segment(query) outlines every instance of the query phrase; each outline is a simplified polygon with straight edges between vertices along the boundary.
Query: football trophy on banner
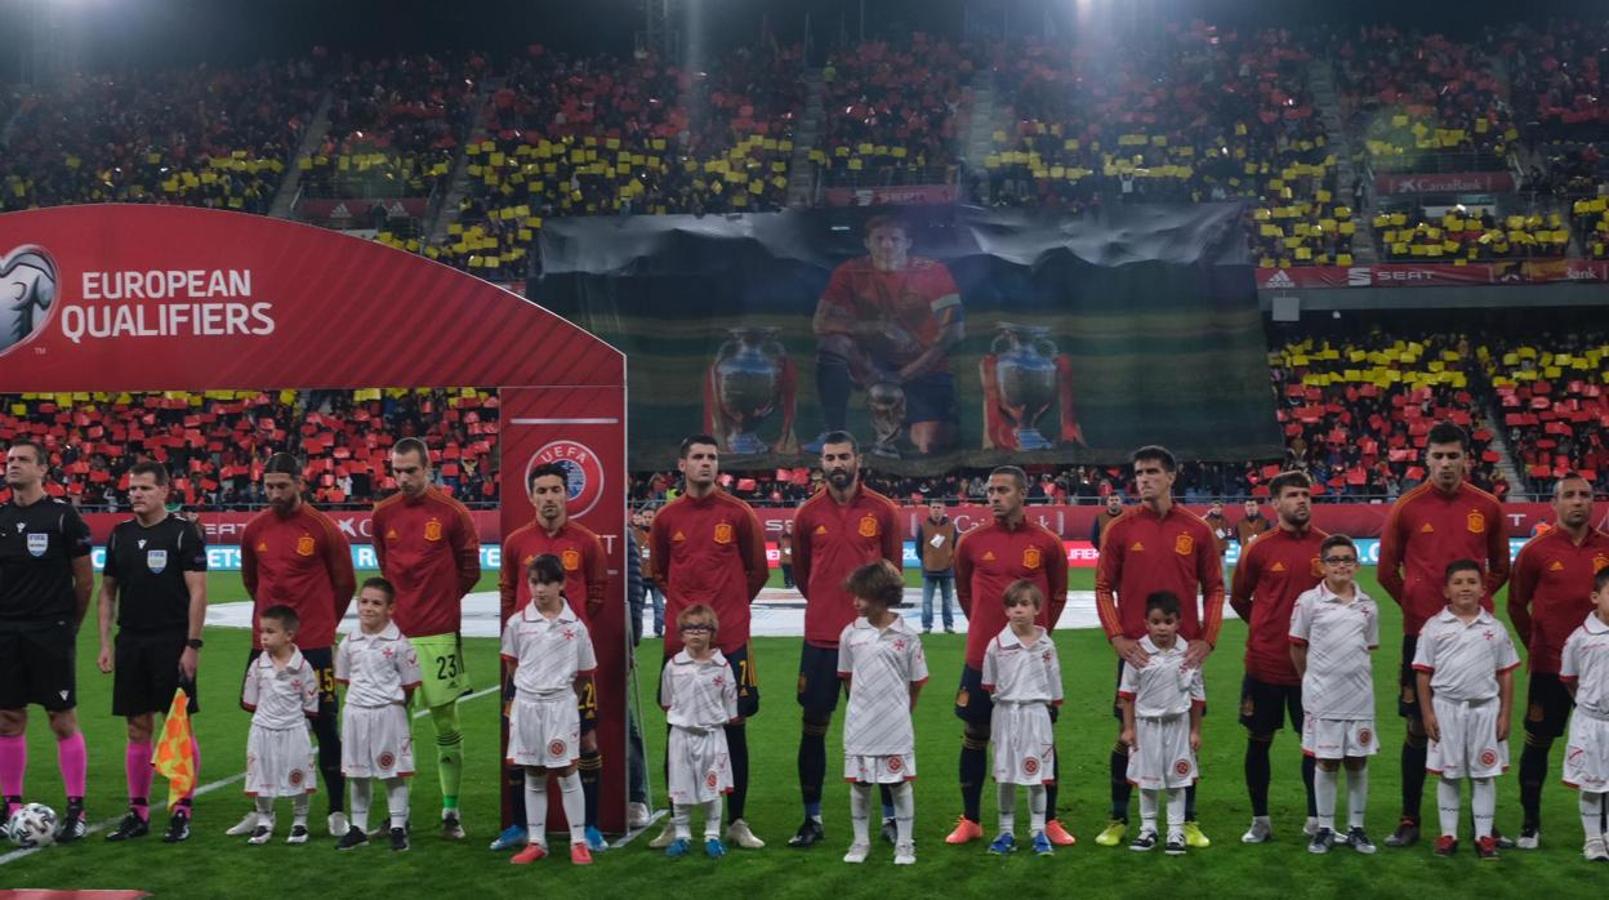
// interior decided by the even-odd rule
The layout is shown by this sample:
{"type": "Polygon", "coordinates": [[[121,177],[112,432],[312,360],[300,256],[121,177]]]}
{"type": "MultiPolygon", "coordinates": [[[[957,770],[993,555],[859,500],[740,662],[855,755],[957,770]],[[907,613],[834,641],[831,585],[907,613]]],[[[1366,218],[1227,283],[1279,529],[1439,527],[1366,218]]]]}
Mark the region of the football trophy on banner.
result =
{"type": "Polygon", "coordinates": [[[989,352],[980,362],[980,379],[983,385],[985,426],[982,445],[986,449],[1023,450],[1048,450],[1060,445],[1084,445],[1084,439],[1073,408],[1071,358],[1059,352],[1048,327],[999,322],[989,352]],[[1060,423],[1056,441],[1049,438],[1039,429],[1037,422],[1053,405],[1058,407],[1060,423]]]}
{"type": "Polygon", "coordinates": [[[778,338],[781,329],[774,327],[743,327],[729,329],[729,338],[721,344],[706,374],[704,389],[704,418],[706,431],[720,439],[723,452],[741,456],[793,452],[797,447],[794,431],[797,377],[795,367],[778,338]],[[778,437],[769,444],[757,434],[760,424],[781,406],[782,420],[778,437]]]}

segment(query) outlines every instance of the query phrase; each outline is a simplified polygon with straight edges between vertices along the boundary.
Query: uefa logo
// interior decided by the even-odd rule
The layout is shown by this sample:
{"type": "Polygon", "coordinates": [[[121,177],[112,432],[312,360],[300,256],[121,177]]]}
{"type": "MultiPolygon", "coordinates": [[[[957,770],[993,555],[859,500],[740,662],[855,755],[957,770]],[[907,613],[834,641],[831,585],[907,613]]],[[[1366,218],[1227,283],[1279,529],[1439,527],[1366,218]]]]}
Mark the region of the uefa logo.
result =
{"type": "Polygon", "coordinates": [[[563,439],[547,443],[533,455],[525,468],[524,484],[529,484],[531,470],[540,465],[557,464],[566,470],[567,516],[582,517],[594,507],[603,494],[604,470],[600,458],[590,447],[572,440],[563,439]]]}
{"type": "Polygon", "coordinates": [[[57,268],[53,259],[42,247],[22,244],[0,257],[0,357],[28,342],[43,331],[55,310],[58,284],[57,268]]]}

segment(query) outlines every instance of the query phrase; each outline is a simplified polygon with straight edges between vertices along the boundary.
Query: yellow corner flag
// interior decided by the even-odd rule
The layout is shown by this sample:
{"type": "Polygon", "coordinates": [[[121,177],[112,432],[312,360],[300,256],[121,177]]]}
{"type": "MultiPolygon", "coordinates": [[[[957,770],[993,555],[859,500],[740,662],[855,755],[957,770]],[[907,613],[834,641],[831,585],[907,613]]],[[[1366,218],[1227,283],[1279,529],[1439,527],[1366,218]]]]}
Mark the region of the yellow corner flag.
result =
{"type": "Polygon", "coordinates": [[[180,799],[191,794],[195,786],[196,774],[192,732],[188,711],[188,696],[182,687],[176,691],[163,725],[153,763],[157,773],[169,780],[170,788],[168,808],[173,809],[180,799]]]}

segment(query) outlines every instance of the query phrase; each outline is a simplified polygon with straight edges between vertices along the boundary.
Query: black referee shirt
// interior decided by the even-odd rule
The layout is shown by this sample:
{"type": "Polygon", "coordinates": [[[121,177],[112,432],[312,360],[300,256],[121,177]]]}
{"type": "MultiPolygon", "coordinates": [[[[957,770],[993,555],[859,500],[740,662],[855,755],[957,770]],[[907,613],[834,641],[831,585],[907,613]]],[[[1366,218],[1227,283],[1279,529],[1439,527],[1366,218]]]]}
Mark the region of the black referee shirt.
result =
{"type": "Polygon", "coordinates": [[[91,536],[88,526],[73,507],[63,500],[45,497],[28,506],[20,505],[13,500],[0,506],[0,622],[35,622],[43,620],[74,620],[77,614],[77,604],[73,581],[72,562],[91,553],[91,536]]]}
{"type": "Polygon", "coordinates": [[[207,557],[203,534],[196,522],[176,514],[169,514],[152,526],[145,527],[136,519],[126,520],[114,528],[107,546],[104,576],[115,580],[118,590],[118,624],[121,630],[140,633],[163,633],[188,630],[190,597],[184,578],[185,572],[206,572],[207,557]]]}

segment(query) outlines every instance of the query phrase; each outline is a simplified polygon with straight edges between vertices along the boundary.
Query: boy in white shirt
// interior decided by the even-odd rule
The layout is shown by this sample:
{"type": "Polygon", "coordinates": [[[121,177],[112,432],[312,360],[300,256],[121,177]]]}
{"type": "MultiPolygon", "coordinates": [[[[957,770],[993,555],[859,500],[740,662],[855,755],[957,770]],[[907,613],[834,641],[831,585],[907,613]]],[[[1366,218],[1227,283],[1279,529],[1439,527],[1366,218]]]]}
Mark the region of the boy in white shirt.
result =
{"type": "Polygon", "coordinates": [[[1449,606],[1423,625],[1413,662],[1425,729],[1430,741],[1426,765],[1427,772],[1438,775],[1438,803],[1441,831],[1432,851],[1440,857],[1456,853],[1460,800],[1459,779],[1470,778],[1477,854],[1484,861],[1498,858],[1497,840],[1493,833],[1496,798],[1495,778],[1508,768],[1507,740],[1513,689],[1513,671],[1521,663],[1505,628],[1480,604],[1484,593],[1483,570],[1477,562],[1461,558],[1446,567],[1444,591],[1449,606]]]}
{"type": "Polygon", "coordinates": [[[1171,591],[1155,591],[1146,598],[1147,634],[1138,644],[1150,657],[1145,667],[1124,666],[1119,688],[1119,703],[1124,717],[1120,740],[1131,748],[1127,778],[1141,790],[1141,829],[1129,847],[1136,852],[1150,851],[1158,842],[1157,819],[1160,794],[1166,793],[1168,829],[1165,851],[1168,855],[1182,855],[1187,851],[1184,830],[1184,789],[1198,779],[1197,753],[1201,743],[1201,721],[1206,700],[1200,668],[1185,666],[1187,641],[1177,635],[1181,600],[1171,591]]]}
{"type": "Polygon", "coordinates": [[[1571,724],[1563,775],[1565,784],[1579,790],[1579,809],[1585,835],[1583,854],[1587,860],[1609,862],[1609,852],[1603,827],[1603,814],[1609,798],[1609,567],[1598,569],[1591,598],[1596,608],[1566,640],[1561,661],[1560,678],[1575,700],[1576,708],[1571,724]]]}
{"type": "Polygon", "coordinates": [[[598,665],[587,628],[569,607],[563,592],[565,573],[560,557],[546,553],[533,559],[526,572],[532,600],[506,620],[500,651],[506,668],[512,668],[515,694],[510,710],[508,765],[525,767],[525,803],[529,844],[511,858],[511,864],[526,865],[546,857],[547,781],[550,774],[558,781],[564,813],[570,828],[570,857],[573,864],[586,865],[593,861],[585,839],[584,799],[577,769],[580,750],[580,723],[577,700],[598,665]]]}
{"type": "Polygon", "coordinates": [[[1293,608],[1289,634],[1291,658],[1302,679],[1304,752],[1316,759],[1314,786],[1317,827],[1308,844],[1309,853],[1324,854],[1336,843],[1335,820],[1340,766],[1347,769],[1349,829],[1341,841],[1360,853],[1373,854],[1377,849],[1364,828],[1368,785],[1367,758],[1378,752],[1371,655],[1379,645],[1379,610],[1377,604],[1355,584],[1358,556],[1355,544],[1346,535],[1330,535],[1319,545],[1325,580],[1299,596],[1293,608]]]}
{"type": "Polygon", "coordinates": [[[253,714],[247,748],[246,794],[255,798],[257,824],[247,843],[261,845],[270,841],[274,826],[274,799],[286,796],[293,798],[293,825],[286,843],[303,844],[308,840],[307,818],[311,794],[316,790],[315,769],[308,720],[318,712],[318,682],[316,672],[294,643],[300,620],[289,606],[273,605],[258,616],[262,653],[248,666],[242,690],[241,706],[253,714]]]}
{"type": "Polygon", "coordinates": [[[712,860],[727,855],[721,837],[722,797],[732,791],[733,776],[724,727],[738,717],[737,686],[727,659],[714,644],[718,629],[717,615],[708,605],[696,604],[681,611],[674,622],[684,646],[662,669],[659,695],[670,729],[667,757],[669,795],[671,799],[674,836],[665,853],[670,859],[686,856],[690,851],[690,814],[694,805],[705,809],[704,849],[712,860]]]}
{"type": "Polygon", "coordinates": [[[1009,586],[1002,597],[1009,623],[986,647],[982,670],[982,688],[990,693],[994,704],[990,739],[994,749],[994,774],[998,790],[999,834],[989,847],[989,853],[1001,855],[1015,850],[1014,815],[1017,785],[1025,785],[1029,796],[1031,847],[1037,855],[1051,855],[1054,849],[1046,834],[1046,787],[1056,779],[1051,708],[1062,704],[1063,694],[1057,650],[1047,631],[1035,623],[1044,598],[1036,583],[1021,579],[1009,586]]]}
{"type": "Polygon", "coordinates": [[[396,591],[389,581],[378,576],[365,580],[357,596],[358,629],[347,636],[335,652],[334,667],[337,682],[346,686],[342,732],[342,770],[351,788],[351,827],[338,843],[337,850],[350,850],[368,843],[367,829],[374,779],[385,781],[391,850],[409,850],[406,826],[409,812],[407,778],[415,772],[408,704],[422,678],[415,649],[391,620],[396,591]]]}
{"type": "Polygon", "coordinates": [[[861,615],[840,634],[837,672],[850,689],[843,734],[845,780],[850,782],[853,841],[843,860],[848,863],[863,863],[870,852],[869,825],[872,785],[890,784],[896,831],[894,864],[914,865],[914,797],[911,782],[917,775],[911,714],[928,673],[919,636],[896,611],[903,601],[903,579],[888,561],[878,561],[858,567],[843,583],[861,615]]]}

